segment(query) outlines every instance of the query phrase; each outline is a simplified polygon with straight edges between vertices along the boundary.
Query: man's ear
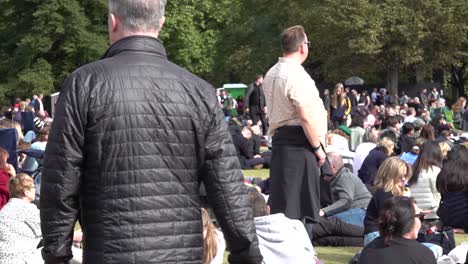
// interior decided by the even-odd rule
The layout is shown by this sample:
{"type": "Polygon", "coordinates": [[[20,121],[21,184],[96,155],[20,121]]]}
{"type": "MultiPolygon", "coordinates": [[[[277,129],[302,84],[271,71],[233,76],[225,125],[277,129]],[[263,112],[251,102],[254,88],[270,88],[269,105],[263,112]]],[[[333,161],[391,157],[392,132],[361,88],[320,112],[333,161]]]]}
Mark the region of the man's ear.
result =
{"type": "Polygon", "coordinates": [[[119,29],[120,25],[120,22],[117,16],[116,16],[112,13],[110,13],[109,16],[109,31],[111,32],[115,32],[119,29]]]}
{"type": "Polygon", "coordinates": [[[163,27],[165,22],[165,16],[163,16],[160,20],[159,30],[160,32],[163,27]]]}

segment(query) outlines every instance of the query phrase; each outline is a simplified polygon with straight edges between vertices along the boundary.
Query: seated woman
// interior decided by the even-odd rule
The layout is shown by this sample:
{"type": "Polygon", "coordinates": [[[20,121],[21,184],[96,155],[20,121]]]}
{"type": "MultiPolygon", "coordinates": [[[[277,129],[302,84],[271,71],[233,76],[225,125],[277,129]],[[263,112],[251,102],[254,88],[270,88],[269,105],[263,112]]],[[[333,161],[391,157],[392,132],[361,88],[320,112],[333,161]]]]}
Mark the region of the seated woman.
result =
{"type": "Polygon", "coordinates": [[[366,215],[364,219],[364,229],[365,233],[364,240],[364,246],[379,236],[379,216],[383,209],[384,202],[388,199],[394,196],[402,196],[404,192],[406,179],[411,178],[411,168],[408,163],[401,160],[397,157],[390,157],[383,162],[378,171],[375,180],[374,185],[377,189],[370,201],[366,211],[366,215]]]}
{"type": "Polygon", "coordinates": [[[411,191],[411,195],[415,200],[418,206],[423,210],[430,210],[433,212],[426,216],[426,219],[433,219],[438,218],[435,213],[440,203],[440,194],[436,188],[436,180],[442,165],[442,153],[441,149],[437,143],[430,141],[426,141],[422,146],[418,157],[413,166],[413,177],[408,181],[411,191]]]}
{"type": "Polygon", "coordinates": [[[441,194],[441,201],[437,213],[444,226],[448,226],[454,228],[456,232],[463,232],[468,233],[468,178],[466,172],[468,168],[468,149],[462,145],[457,145],[449,152],[447,158],[444,162],[441,170],[437,177],[436,184],[436,188],[441,194]]]}
{"type": "Polygon", "coordinates": [[[430,249],[416,241],[421,224],[420,216],[424,216],[412,198],[404,197],[399,197],[391,197],[385,201],[382,210],[379,221],[379,229],[381,236],[365,247],[361,253],[359,263],[362,264],[376,264],[374,263],[385,264],[395,263],[404,264],[433,264],[437,263],[434,255],[430,249]]]}
{"type": "MultiPolygon", "coordinates": [[[[39,211],[37,207],[32,203],[35,198],[35,188],[33,180],[29,175],[21,173],[14,177],[10,178],[8,185],[11,198],[5,206],[0,212],[0,263],[24,263],[28,264],[37,263],[44,263],[41,253],[41,248],[37,248],[42,238],[39,211]]],[[[74,255],[81,259],[82,251],[73,247],[74,255]]],[[[71,263],[77,263],[74,259],[71,263]]]]}
{"type": "Polygon", "coordinates": [[[223,233],[217,229],[213,223],[212,223],[207,210],[203,208],[201,208],[203,227],[204,252],[204,260],[203,264],[223,264],[224,253],[226,246],[224,238],[223,233]]]}
{"type": "Polygon", "coordinates": [[[388,137],[382,137],[379,141],[377,147],[370,151],[366,158],[365,158],[359,171],[358,172],[358,177],[362,180],[364,184],[373,185],[374,183],[374,179],[383,161],[392,155],[395,144],[395,141],[388,137]]]}

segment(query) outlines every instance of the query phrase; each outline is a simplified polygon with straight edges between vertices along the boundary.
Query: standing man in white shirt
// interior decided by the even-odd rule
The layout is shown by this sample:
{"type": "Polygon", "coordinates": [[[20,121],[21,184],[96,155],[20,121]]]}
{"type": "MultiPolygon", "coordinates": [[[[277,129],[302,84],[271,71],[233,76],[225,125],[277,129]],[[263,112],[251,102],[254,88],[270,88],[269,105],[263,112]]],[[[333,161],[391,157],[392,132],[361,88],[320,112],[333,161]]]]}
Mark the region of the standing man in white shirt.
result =
{"type": "Polygon", "coordinates": [[[324,164],[326,156],[321,146],[327,130],[327,115],[314,81],[301,65],[308,57],[309,42],[302,26],[294,26],[284,30],[281,35],[283,57],[280,57],[278,63],[269,70],[264,79],[263,87],[268,107],[269,127],[269,134],[272,138],[272,155],[270,176],[271,180],[271,194],[268,202],[270,206],[272,214],[283,213],[289,218],[303,220],[308,224],[319,218],[320,202],[320,167],[324,164]]]}

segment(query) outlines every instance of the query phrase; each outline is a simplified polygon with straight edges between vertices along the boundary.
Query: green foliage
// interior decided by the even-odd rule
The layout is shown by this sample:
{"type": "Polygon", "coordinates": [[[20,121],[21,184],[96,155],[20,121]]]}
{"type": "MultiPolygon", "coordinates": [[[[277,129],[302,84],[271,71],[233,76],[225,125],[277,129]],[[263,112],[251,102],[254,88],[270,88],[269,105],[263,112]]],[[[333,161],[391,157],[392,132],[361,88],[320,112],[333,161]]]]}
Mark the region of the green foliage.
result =
{"type": "MultiPolygon", "coordinates": [[[[265,0],[169,0],[166,9],[166,23],[161,34],[169,59],[216,85],[228,82],[251,82],[256,73],[265,73],[281,56],[279,36],[284,28],[299,24],[304,26],[312,43],[309,59],[303,64],[316,81],[331,83],[341,81],[353,75],[363,77],[367,82],[382,83],[387,78],[389,87],[395,92],[400,78],[412,78],[416,73],[419,81],[431,81],[433,69],[444,70],[451,79],[444,81],[463,93],[468,81],[464,65],[468,65],[468,0],[288,0],[269,1],[265,0]]],[[[98,59],[108,47],[107,26],[107,0],[0,0],[0,97],[3,101],[17,96],[28,97],[39,92],[47,94],[59,89],[66,76],[79,66],[98,59]]]]}
{"type": "Polygon", "coordinates": [[[29,97],[33,94],[40,92],[49,94],[58,89],[68,74],[76,68],[99,57],[107,46],[107,37],[102,26],[105,22],[105,16],[91,17],[86,15],[96,15],[106,8],[103,1],[51,0],[38,1],[34,0],[1,0],[2,9],[0,11],[0,83],[8,83],[7,87],[14,85],[15,89],[2,95],[6,97],[29,97]]]}
{"type": "MultiPolygon", "coordinates": [[[[399,0],[383,0],[379,1],[361,0],[321,0],[309,4],[311,12],[306,17],[305,23],[309,28],[315,48],[313,53],[320,62],[329,80],[343,80],[351,75],[357,74],[365,79],[371,79],[380,73],[387,73],[388,77],[398,78],[398,72],[410,70],[416,66],[428,69],[445,67],[458,60],[466,54],[467,27],[466,18],[467,1],[446,0],[417,0],[413,1],[399,0]],[[455,54],[459,55],[458,59],[454,58],[455,54]]],[[[396,93],[397,86],[389,87],[396,93]]]]}
{"type": "Polygon", "coordinates": [[[209,0],[172,0],[167,2],[166,11],[166,22],[161,34],[161,38],[164,42],[165,47],[167,51],[169,59],[178,64],[183,66],[193,73],[200,75],[209,80],[214,78],[213,70],[215,66],[220,38],[225,27],[227,19],[229,19],[231,7],[236,5],[236,1],[230,0],[211,1],[209,0]]]}

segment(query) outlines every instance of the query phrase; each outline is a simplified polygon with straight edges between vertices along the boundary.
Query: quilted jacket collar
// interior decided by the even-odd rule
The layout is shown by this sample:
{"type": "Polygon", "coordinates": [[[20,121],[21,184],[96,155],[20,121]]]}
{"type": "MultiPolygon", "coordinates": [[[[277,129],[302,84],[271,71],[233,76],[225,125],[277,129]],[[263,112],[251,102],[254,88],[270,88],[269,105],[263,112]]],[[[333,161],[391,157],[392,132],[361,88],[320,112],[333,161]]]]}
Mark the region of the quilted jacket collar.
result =
{"type": "Polygon", "coordinates": [[[125,52],[144,52],[149,53],[163,57],[167,58],[166,52],[160,40],[152,37],[144,36],[131,36],[122,39],[116,42],[111,46],[109,48],[103,56],[102,59],[112,57],[125,52]]]}

